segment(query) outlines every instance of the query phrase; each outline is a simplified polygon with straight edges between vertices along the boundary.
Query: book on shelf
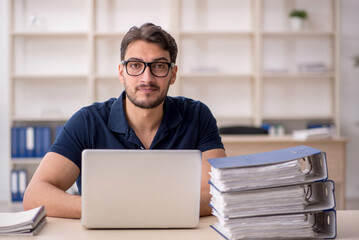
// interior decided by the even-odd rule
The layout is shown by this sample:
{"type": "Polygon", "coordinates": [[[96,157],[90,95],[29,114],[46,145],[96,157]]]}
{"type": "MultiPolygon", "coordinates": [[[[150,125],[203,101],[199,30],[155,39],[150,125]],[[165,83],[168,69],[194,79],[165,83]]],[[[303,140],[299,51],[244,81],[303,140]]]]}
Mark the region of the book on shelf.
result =
{"type": "Polygon", "coordinates": [[[324,63],[320,62],[308,62],[306,63],[302,63],[298,64],[298,69],[299,73],[303,74],[307,74],[324,73],[328,72],[328,68],[327,67],[324,63]]]}
{"type": "Polygon", "coordinates": [[[21,236],[32,236],[37,234],[43,227],[46,223],[46,211],[44,207],[40,205],[40,207],[25,211],[19,212],[4,213],[0,213],[0,235],[21,236]]]}
{"type": "Polygon", "coordinates": [[[295,147],[261,153],[223,158],[209,159],[211,166],[210,192],[212,196],[211,201],[212,212],[219,220],[211,227],[227,239],[268,238],[332,238],[336,236],[336,215],[335,211],[334,182],[328,179],[326,156],[325,152],[306,146],[297,146],[295,147]]]}

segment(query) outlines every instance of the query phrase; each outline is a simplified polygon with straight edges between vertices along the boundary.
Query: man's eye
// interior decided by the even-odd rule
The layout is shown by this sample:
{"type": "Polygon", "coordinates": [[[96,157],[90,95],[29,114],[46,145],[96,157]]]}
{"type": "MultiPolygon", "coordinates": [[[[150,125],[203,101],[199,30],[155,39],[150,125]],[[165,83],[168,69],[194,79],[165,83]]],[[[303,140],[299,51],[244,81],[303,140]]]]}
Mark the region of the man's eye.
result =
{"type": "Polygon", "coordinates": [[[155,65],[154,63],[154,68],[159,69],[165,69],[166,68],[166,64],[162,63],[156,63],[155,65]]]}
{"type": "Polygon", "coordinates": [[[137,69],[141,68],[141,64],[139,63],[130,63],[129,67],[130,65],[130,68],[137,69]]]}

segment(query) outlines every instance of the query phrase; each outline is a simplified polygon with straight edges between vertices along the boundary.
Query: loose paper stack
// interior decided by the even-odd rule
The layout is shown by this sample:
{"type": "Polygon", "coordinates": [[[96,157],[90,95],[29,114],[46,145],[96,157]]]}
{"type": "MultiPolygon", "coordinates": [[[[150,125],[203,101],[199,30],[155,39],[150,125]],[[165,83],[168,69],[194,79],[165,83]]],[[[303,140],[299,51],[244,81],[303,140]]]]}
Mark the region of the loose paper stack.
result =
{"type": "Polygon", "coordinates": [[[0,235],[18,235],[18,236],[22,235],[29,236],[36,235],[42,228],[46,222],[46,211],[43,206],[27,211],[12,213],[0,213],[0,235]]]}
{"type": "Polygon", "coordinates": [[[316,128],[300,130],[296,130],[292,132],[293,139],[302,141],[310,139],[320,139],[329,138],[333,136],[333,129],[329,127],[319,127],[321,128],[316,128]]]}
{"type": "Polygon", "coordinates": [[[319,150],[305,146],[296,147],[263,153],[224,158],[208,159],[212,167],[210,183],[212,197],[211,204],[214,215],[219,219],[212,227],[227,239],[285,238],[334,238],[336,234],[336,221],[334,193],[334,183],[327,180],[326,154],[319,150]]]}

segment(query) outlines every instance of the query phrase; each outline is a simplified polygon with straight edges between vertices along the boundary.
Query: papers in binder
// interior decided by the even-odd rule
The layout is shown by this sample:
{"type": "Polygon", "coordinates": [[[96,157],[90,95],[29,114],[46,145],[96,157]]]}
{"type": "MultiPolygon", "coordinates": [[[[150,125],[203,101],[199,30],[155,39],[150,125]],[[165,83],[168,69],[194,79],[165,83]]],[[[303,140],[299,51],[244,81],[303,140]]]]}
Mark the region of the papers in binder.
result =
{"type": "Polygon", "coordinates": [[[319,182],[300,185],[288,186],[246,191],[236,192],[221,193],[212,186],[210,192],[212,196],[211,202],[210,204],[213,209],[213,215],[223,218],[232,218],[256,216],[268,215],[275,214],[294,213],[320,211],[332,209],[335,207],[334,191],[334,182],[330,181],[325,182],[319,182]]]}
{"type": "Polygon", "coordinates": [[[295,147],[269,152],[223,158],[209,159],[211,166],[211,177],[210,184],[222,192],[244,190],[255,189],[287,185],[291,185],[326,180],[327,177],[326,154],[319,150],[305,146],[295,147]]]}
{"type": "Polygon", "coordinates": [[[36,235],[42,228],[46,222],[46,211],[43,206],[30,210],[21,212],[9,213],[0,213],[0,235],[31,235],[29,236],[36,235]]]}
{"type": "Polygon", "coordinates": [[[257,217],[240,218],[230,219],[221,219],[211,227],[227,239],[259,239],[278,238],[279,235],[282,238],[336,238],[336,214],[334,210],[326,212],[315,212],[294,214],[276,215],[257,217]]]}

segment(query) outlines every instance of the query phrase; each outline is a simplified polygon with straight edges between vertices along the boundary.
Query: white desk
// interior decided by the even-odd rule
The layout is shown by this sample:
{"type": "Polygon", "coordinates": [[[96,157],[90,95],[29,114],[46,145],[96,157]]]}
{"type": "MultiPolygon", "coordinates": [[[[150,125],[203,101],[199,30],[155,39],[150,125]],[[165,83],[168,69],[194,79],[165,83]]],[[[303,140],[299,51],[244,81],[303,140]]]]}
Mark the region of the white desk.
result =
{"type": "MultiPolygon", "coordinates": [[[[20,238],[23,239],[30,239],[37,240],[42,239],[51,240],[55,239],[68,240],[95,239],[93,240],[106,239],[123,239],[127,240],[142,239],[170,240],[168,239],[189,240],[223,240],[223,238],[209,226],[217,220],[214,216],[201,218],[199,227],[195,229],[147,230],[88,230],[82,226],[79,220],[52,218],[48,218],[48,222],[37,236],[29,238],[20,238]]],[[[337,240],[359,240],[359,211],[337,211],[337,240]]],[[[0,239],[18,239],[13,237],[0,237],[0,239]]]]}

